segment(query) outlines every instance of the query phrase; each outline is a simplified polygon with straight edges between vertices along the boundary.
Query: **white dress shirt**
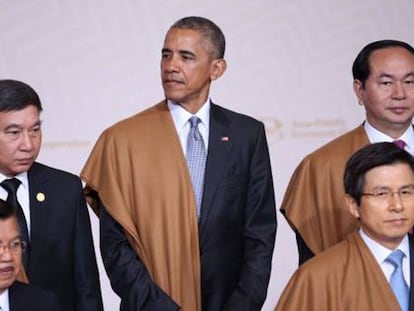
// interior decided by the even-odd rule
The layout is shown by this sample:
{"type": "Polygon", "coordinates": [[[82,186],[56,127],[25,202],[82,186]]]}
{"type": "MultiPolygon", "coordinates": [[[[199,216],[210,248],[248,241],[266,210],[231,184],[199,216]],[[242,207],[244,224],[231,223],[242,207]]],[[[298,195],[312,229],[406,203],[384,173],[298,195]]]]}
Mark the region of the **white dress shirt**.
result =
{"type": "Polygon", "coordinates": [[[0,295],[0,310],[3,311],[10,311],[9,302],[9,293],[8,289],[5,289],[0,295]]]}
{"type": "MultiPolygon", "coordinates": [[[[376,129],[371,125],[370,125],[368,121],[364,121],[364,128],[367,134],[370,143],[387,142],[392,142],[396,140],[380,131],[376,129]]],[[[407,129],[399,139],[403,140],[406,144],[405,148],[404,149],[411,154],[414,155],[414,131],[413,126],[411,126],[407,128],[407,129]]]]}
{"type": "MultiPolygon", "coordinates": [[[[395,250],[391,250],[383,246],[366,235],[362,228],[358,231],[361,237],[373,255],[380,266],[387,280],[390,281],[391,274],[392,274],[395,268],[390,262],[386,261],[387,257],[395,250]]],[[[406,234],[399,246],[396,248],[402,251],[405,255],[403,258],[403,272],[404,278],[408,286],[410,287],[410,257],[409,242],[408,237],[406,234]]]]}
{"type": "Polygon", "coordinates": [[[198,112],[194,115],[187,111],[180,105],[173,102],[169,100],[167,101],[169,110],[175,125],[180,141],[184,155],[186,155],[186,149],[187,139],[188,133],[190,129],[190,123],[187,121],[193,116],[197,116],[201,121],[198,125],[201,136],[202,135],[206,150],[208,152],[209,127],[210,113],[210,99],[208,99],[198,112]]]}

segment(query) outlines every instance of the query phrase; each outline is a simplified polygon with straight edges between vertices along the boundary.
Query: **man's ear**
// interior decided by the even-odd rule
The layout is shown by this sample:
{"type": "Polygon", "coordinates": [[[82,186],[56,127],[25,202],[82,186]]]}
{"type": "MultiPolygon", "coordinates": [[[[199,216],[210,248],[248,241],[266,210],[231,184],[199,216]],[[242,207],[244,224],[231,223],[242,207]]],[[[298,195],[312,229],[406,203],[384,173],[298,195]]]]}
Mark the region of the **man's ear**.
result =
{"type": "Polygon", "coordinates": [[[226,61],[223,59],[214,59],[211,63],[211,70],[210,79],[213,81],[217,79],[222,76],[225,71],[227,67],[226,61]]]}
{"type": "Polygon", "coordinates": [[[363,84],[360,80],[356,79],[355,79],[353,83],[353,88],[356,95],[357,96],[359,105],[364,105],[363,99],[364,97],[364,93],[365,89],[363,84]]]}
{"type": "Polygon", "coordinates": [[[345,203],[347,207],[349,212],[356,218],[359,219],[360,217],[359,211],[359,207],[355,199],[348,194],[346,194],[345,197],[345,203]]]}

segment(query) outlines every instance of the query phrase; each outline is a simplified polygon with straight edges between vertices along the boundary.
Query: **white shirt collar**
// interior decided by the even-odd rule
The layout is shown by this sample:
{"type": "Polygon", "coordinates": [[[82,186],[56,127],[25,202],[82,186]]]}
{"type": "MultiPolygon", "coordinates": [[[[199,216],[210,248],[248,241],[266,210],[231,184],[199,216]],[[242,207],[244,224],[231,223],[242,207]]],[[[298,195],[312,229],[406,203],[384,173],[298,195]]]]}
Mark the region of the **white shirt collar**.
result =
{"type": "MultiPolygon", "coordinates": [[[[391,137],[373,127],[368,121],[364,121],[364,128],[366,132],[369,139],[370,143],[385,142],[391,142],[395,140],[391,137]]],[[[397,139],[399,139],[403,140],[406,144],[405,150],[409,153],[414,155],[414,131],[413,126],[409,126],[402,136],[397,139]]]]}
{"type": "MultiPolygon", "coordinates": [[[[175,124],[178,129],[180,129],[184,127],[189,118],[191,118],[193,115],[182,107],[182,106],[171,101],[167,99],[167,104],[175,124]]],[[[210,104],[210,98],[206,102],[195,115],[200,118],[201,122],[204,126],[208,128],[209,126],[210,104]]]]}
{"type": "MultiPolygon", "coordinates": [[[[193,115],[186,110],[180,105],[173,102],[169,100],[167,100],[168,107],[171,115],[174,122],[175,127],[180,138],[184,153],[185,153],[186,140],[190,125],[188,121],[193,115]]],[[[201,122],[199,124],[199,130],[203,138],[206,150],[208,151],[210,115],[211,102],[209,98],[206,102],[195,115],[200,118],[201,122]]]]}
{"type": "MultiPolygon", "coordinates": [[[[394,266],[390,263],[385,260],[393,251],[381,245],[366,235],[364,231],[360,228],[359,233],[361,237],[367,246],[370,250],[381,269],[385,276],[388,281],[390,281],[391,276],[394,270],[394,266]]],[[[405,280],[410,287],[411,281],[410,255],[409,242],[408,235],[405,235],[399,246],[396,248],[402,251],[406,255],[403,259],[403,272],[405,280]]]]}
{"type": "MultiPolygon", "coordinates": [[[[19,186],[23,186],[26,189],[28,189],[29,185],[28,184],[28,175],[27,171],[22,173],[21,173],[13,177],[21,181],[21,185],[19,186]]],[[[4,181],[6,179],[13,178],[8,176],[7,176],[1,173],[0,174],[0,183],[4,181]]],[[[1,187],[0,187],[0,188],[4,189],[1,187]]]]}
{"type": "MultiPolygon", "coordinates": [[[[379,263],[381,263],[394,251],[385,247],[372,239],[361,229],[360,228],[359,233],[360,235],[379,263]]],[[[410,254],[408,237],[406,234],[397,248],[398,249],[400,250],[405,254],[408,259],[410,254]]]]}
{"type": "Polygon", "coordinates": [[[9,305],[9,291],[7,287],[0,295],[0,306],[2,311],[8,311],[10,310],[9,305]]]}

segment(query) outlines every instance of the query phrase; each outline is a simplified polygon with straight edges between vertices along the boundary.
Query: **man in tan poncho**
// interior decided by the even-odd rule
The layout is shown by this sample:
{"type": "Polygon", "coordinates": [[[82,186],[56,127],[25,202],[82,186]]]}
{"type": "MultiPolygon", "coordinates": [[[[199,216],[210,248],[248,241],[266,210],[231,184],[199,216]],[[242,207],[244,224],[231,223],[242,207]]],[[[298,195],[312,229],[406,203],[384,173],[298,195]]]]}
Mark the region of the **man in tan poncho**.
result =
{"type": "Polygon", "coordinates": [[[296,234],[298,246],[300,264],[317,254],[341,241],[358,226],[358,222],[347,213],[343,199],[344,193],[341,179],[347,159],[357,150],[370,143],[386,141],[403,140],[407,151],[414,155],[414,132],[412,124],[412,120],[414,113],[414,48],[404,42],[392,40],[383,40],[371,43],[364,47],[356,58],[353,65],[354,89],[360,104],[364,106],[366,113],[366,121],[355,129],[328,143],[304,158],[295,171],[291,178],[281,205],[281,211],[296,234]]]}
{"type": "Polygon", "coordinates": [[[166,100],[105,130],[96,144],[81,174],[87,184],[86,191],[91,205],[99,212],[101,228],[101,246],[103,261],[113,289],[121,297],[121,310],[181,310],[186,311],[209,310],[260,310],[266,296],[276,229],[276,216],[272,176],[263,123],[251,118],[225,109],[212,103],[209,97],[210,83],[222,75],[226,67],[224,58],[225,41],[221,30],[209,20],[199,17],[187,17],[176,22],[167,33],[162,51],[161,76],[166,100]],[[197,159],[206,158],[205,169],[199,169],[197,179],[190,164],[191,144],[199,145],[197,159]]]}
{"type": "Polygon", "coordinates": [[[370,144],[355,153],[349,160],[346,166],[344,180],[347,206],[351,216],[359,220],[360,229],[350,234],[346,240],[319,254],[298,268],[282,294],[275,310],[286,311],[370,310],[381,311],[414,310],[414,301],[409,287],[413,285],[414,263],[414,240],[407,233],[414,224],[414,158],[404,150],[389,142],[370,144]],[[402,259],[402,269],[398,269],[397,264],[392,262],[392,258],[398,254],[402,259]]]}

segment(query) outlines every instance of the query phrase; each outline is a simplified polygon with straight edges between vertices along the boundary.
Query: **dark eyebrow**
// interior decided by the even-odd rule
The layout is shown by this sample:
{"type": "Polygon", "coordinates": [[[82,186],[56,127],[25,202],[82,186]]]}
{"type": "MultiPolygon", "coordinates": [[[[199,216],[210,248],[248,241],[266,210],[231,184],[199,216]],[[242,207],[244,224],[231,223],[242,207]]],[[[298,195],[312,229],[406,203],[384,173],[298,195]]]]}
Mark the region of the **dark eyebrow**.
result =
{"type": "MultiPolygon", "coordinates": [[[[5,130],[16,129],[23,129],[20,125],[13,123],[14,124],[9,124],[5,129],[5,130]]],[[[39,126],[41,126],[42,122],[43,121],[39,120],[37,121],[32,125],[29,127],[31,128],[39,126]]]]}
{"type": "Polygon", "coordinates": [[[180,50],[179,52],[181,55],[188,56],[196,57],[196,53],[195,55],[193,52],[186,50],[180,50]]]}

